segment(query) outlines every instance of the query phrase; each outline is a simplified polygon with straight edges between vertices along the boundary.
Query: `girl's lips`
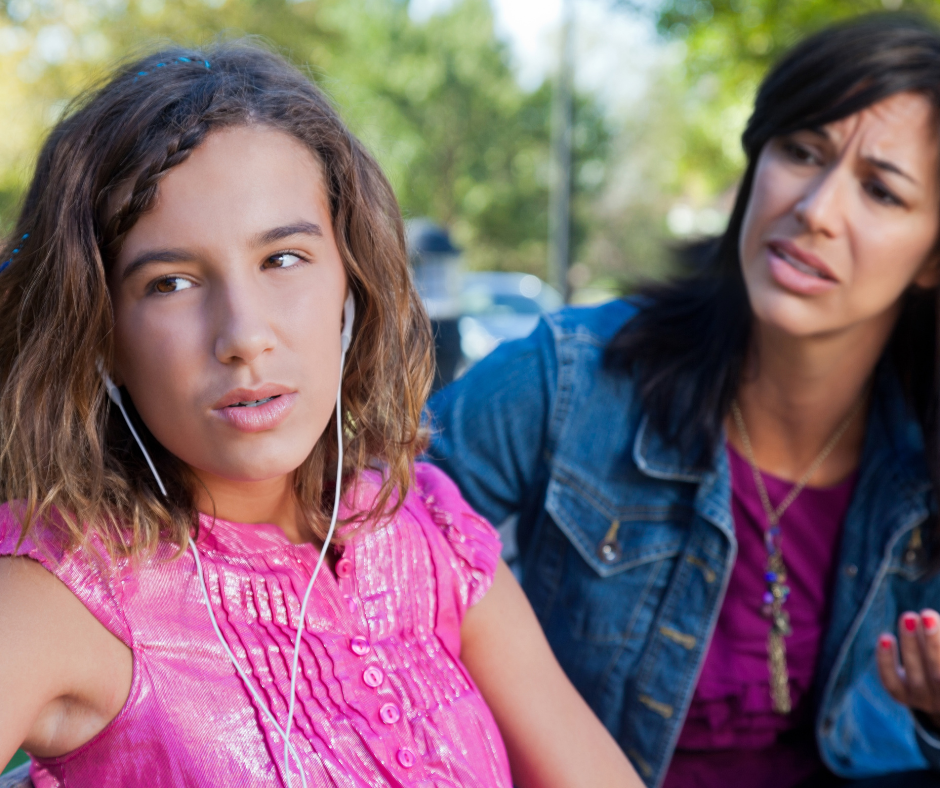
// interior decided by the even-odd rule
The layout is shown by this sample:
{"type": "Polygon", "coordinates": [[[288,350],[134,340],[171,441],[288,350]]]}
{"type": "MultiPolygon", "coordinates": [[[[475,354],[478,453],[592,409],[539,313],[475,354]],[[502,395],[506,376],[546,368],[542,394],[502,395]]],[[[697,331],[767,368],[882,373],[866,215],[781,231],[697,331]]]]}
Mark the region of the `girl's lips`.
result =
{"type": "Polygon", "coordinates": [[[243,432],[256,432],[274,429],[284,421],[295,403],[298,396],[296,392],[275,395],[255,406],[227,406],[213,410],[220,418],[236,429],[243,432]]]}
{"type": "Polygon", "coordinates": [[[815,270],[794,256],[789,255],[784,247],[771,243],[767,248],[768,267],[772,278],[781,287],[796,294],[810,296],[825,293],[837,286],[838,282],[824,275],[821,271],[815,270]]]}

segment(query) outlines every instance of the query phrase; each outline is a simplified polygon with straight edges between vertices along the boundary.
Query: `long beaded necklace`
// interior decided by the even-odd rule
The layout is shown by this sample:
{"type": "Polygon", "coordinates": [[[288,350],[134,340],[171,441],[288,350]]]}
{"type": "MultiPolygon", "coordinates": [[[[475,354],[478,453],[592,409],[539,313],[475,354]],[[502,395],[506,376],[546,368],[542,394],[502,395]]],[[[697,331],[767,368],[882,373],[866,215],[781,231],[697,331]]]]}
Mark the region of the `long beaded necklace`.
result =
{"type": "Polygon", "coordinates": [[[732,401],[731,408],[767,521],[764,541],[768,556],[764,575],[767,587],[762,600],[761,614],[771,622],[767,645],[771,695],[774,712],[788,715],[792,709],[784,638],[792,633],[789,614],[782,608],[790,593],[782,550],[782,538],[780,519],[835,447],[861,408],[866,399],[863,395],[838,427],[817,457],[779,505],[775,509],[771,504],[760,470],[756,462],[747,430],[737,400],[732,401]]]}

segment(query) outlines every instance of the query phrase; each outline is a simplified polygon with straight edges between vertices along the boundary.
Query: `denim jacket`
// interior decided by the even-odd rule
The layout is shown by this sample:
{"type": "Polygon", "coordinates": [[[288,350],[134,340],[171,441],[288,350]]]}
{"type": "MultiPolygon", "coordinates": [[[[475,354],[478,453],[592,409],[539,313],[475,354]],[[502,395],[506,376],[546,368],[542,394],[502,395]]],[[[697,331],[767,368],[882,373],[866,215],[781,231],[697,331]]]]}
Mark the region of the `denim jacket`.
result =
{"type": "MultiPolygon", "coordinates": [[[[691,701],[735,561],[737,547],[731,510],[729,466],[722,444],[709,464],[696,465],[664,441],[651,427],[628,374],[603,369],[604,347],[636,309],[623,300],[595,308],[570,308],[545,318],[530,337],[503,345],[430,401],[434,431],[430,455],[457,483],[470,504],[496,524],[516,513],[523,586],[563,668],[651,788],[662,782],[691,701]]],[[[822,759],[835,774],[855,778],[940,765],[940,734],[925,727],[886,693],[877,674],[873,651],[881,631],[893,631],[900,611],[940,606],[940,577],[926,574],[922,527],[935,506],[925,463],[922,433],[888,364],[878,370],[857,485],[844,524],[829,622],[819,657],[815,690],[815,732],[822,759]]]]}

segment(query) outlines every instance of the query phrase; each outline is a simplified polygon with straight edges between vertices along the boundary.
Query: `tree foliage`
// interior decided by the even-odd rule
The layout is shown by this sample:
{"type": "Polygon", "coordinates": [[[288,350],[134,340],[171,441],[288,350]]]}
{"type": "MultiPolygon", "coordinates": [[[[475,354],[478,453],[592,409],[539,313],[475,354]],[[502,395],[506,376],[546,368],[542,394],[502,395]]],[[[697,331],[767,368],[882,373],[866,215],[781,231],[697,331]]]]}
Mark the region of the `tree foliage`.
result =
{"type": "MultiPolygon", "coordinates": [[[[912,12],[940,20],[940,5],[932,0],[769,0],[666,0],[654,7],[658,28],[665,38],[683,42],[685,47],[687,148],[681,165],[687,177],[698,178],[706,190],[714,194],[734,183],[743,161],[739,141],[761,79],[775,60],[802,38],[834,22],[866,13],[912,12]]],[[[619,0],[620,7],[640,10],[635,0],[619,0]]],[[[643,12],[650,13],[650,6],[643,6],[643,12]]]]}
{"type": "MultiPolygon", "coordinates": [[[[0,222],[8,226],[42,135],[62,110],[66,99],[94,80],[101,80],[115,60],[151,49],[168,40],[189,44],[250,34],[260,38],[308,69],[316,82],[329,93],[352,128],[376,154],[396,190],[406,216],[429,216],[451,227],[459,243],[467,248],[471,266],[544,271],[547,228],[550,86],[527,92],[519,86],[510,68],[507,47],[496,37],[488,0],[460,0],[448,11],[417,24],[402,0],[5,0],[0,18],[0,110],[6,119],[6,133],[0,136],[0,222]]],[[[577,161],[589,164],[603,158],[607,135],[601,113],[588,98],[580,97],[577,161]]],[[[575,238],[584,239],[591,216],[585,202],[596,185],[580,179],[576,197],[575,238]]]]}

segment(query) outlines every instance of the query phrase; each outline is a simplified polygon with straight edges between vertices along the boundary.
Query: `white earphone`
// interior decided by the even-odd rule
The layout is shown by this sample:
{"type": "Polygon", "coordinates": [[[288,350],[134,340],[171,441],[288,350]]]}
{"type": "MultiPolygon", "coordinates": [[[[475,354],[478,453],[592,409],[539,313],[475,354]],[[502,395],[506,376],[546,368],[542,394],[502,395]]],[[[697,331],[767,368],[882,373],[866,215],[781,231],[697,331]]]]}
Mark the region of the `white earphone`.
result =
{"type": "MultiPolygon", "coordinates": [[[[343,463],[343,447],[341,395],[346,353],[350,347],[355,313],[355,302],[351,291],[344,301],[339,381],[336,394],[337,466],[334,502],[330,525],[313,572],[302,600],[292,662],[288,716],[286,726],[281,726],[243,670],[220,630],[211,605],[197,546],[193,540],[189,538],[189,546],[195,560],[196,572],[199,579],[202,593],[215,633],[231,662],[260,709],[275,729],[284,738],[284,768],[288,788],[291,788],[291,756],[299,772],[303,788],[307,788],[305,773],[299,755],[289,739],[294,714],[296,682],[300,643],[305,624],[305,613],[310,596],[335,530],[340,501],[343,463]]],[[[98,370],[105,385],[109,398],[116,404],[142,453],[164,497],[168,497],[165,487],[142,441],[130,420],[123,403],[120,391],[104,369],[103,363],[99,359],[98,370]]]]}

